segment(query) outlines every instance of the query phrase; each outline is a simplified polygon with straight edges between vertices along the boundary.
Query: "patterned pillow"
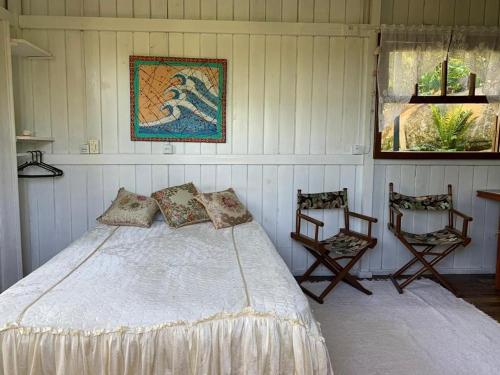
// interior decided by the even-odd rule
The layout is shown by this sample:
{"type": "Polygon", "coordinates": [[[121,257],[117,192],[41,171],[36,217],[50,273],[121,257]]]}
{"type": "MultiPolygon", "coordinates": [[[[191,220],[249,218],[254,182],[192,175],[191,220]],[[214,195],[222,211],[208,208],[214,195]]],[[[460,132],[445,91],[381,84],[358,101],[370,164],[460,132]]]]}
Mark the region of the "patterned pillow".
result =
{"type": "Polygon", "coordinates": [[[152,194],[152,198],[154,198],[158,204],[165,218],[169,225],[175,228],[197,223],[209,221],[210,219],[204,207],[195,199],[195,195],[198,193],[196,188],[191,182],[183,185],[167,188],[156,192],[152,194]]]}
{"type": "Polygon", "coordinates": [[[211,193],[201,193],[196,196],[196,199],[204,205],[216,229],[225,228],[252,221],[252,216],[243,204],[238,199],[232,188],[230,188],[224,191],[211,193]]]}
{"type": "Polygon", "coordinates": [[[151,198],[126,191],[124,188],[120,188],[116,198],[108,209],[97,219],[100,223],[119,226],[127,226],[150,227],[153,221],[154,216],[158,210],[158,206],[155,200],[151,198]]]}

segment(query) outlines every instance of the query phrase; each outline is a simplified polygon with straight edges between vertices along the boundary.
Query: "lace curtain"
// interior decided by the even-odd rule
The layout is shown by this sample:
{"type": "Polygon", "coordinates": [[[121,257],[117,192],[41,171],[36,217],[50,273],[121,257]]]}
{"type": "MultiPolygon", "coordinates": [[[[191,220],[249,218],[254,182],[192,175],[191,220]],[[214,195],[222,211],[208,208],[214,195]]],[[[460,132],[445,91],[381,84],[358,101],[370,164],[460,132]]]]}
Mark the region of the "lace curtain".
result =
{"type": "Polygon", "coordinates": [[[498,28],[458,28],[434,26],[416,26],[382,25],[381,30],[381,36],[378,69],[377,73],[379,100],[379,129],[382,130],[386,124],[392,123],[410,100],[415,91],[415,86],[424,73],[432,72],[440,63],[449,57],[462,58],[470,71],[477,74],[478,80],[482,85],[476,93],[487,95],[490,102],[495,103],[500,103],[500,40],[498,28]]]}

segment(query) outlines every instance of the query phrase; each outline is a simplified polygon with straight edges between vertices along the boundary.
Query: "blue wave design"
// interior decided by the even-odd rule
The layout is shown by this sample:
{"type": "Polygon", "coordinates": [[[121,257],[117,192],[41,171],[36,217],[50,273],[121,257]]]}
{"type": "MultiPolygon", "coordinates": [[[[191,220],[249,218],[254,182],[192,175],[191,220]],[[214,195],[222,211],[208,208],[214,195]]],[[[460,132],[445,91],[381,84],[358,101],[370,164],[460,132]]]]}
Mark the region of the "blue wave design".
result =
{"type": "Polygon", "coordinates": [[[191,80],[195,85],[196,90],[201,94],[207,99],[215,105],[218,106],[219,102],[219,98],[211,93],[204,83],[199,79],[198,78],[191,75],[186,78],[183,74],[177,74],[173,76],[181,79],[184,86],[185,84],[187,79],[191,80]]]}
{"type": "MultiPolygon", "coordinates": [[[[174,121],[162,123],[158,125],[150,127],[141,127],[138,133],[151,135],[152,134],[172,135],[173,136],[181,134],[193,136],[203,136],[217,134],[217,126],[205,120],[188,108],[182,105],[177,105],[180,111],[180,115],[178,119],[174,121]]],[[[172,107],[168,104],[165,109],[172,111],[172,107]]]]}

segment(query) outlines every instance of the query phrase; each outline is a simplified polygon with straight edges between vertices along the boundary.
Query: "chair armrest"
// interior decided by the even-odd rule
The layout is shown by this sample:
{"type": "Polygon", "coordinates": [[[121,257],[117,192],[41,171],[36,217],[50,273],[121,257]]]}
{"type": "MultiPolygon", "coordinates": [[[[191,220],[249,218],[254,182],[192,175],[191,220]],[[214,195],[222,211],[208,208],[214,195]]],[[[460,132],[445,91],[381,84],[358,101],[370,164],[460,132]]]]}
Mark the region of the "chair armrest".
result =
{"type": "Polygon", "coordinates": [[[304,214],[300,213],[298,214],[297,214],[299,218],[303,219],[312,223],[318,226],[323,227],[324,225],[324,223],[319,220],[316,219],[304,214]]]}
{"type": "Polygon", "coordinates": [[[346,210],[345,213],[346,223],[346,227],[347,231],[352,232],[350,229],[349,217],[353,217],[358,218],[364,220],[368,222],[368,233],[364,236],[366,236],[366,238],[371,240],[372,227],[372,223],[376,223],[378,219],[354,212],[346,210]]]}
{"type": "Polygon", "coordinates": [[[296,232],[295,230],[296,235],[300,236],[301,230],[301,221],[302,219],[316,225],[315,230],[315,232],[314,241],[318,242],[319,236],[319,227],[323,227],[324,223],[319,220],[313,218],[304,214],[303,214],[298,210],[297,209],[296,218],[296,232]]]}
{"type": "Polygon", "coordinates": [[[357,213],[352,211],[348,211],[348,215],[354,217],[364,220],[368,221],[369,222],[375,223],[378,221],[377,218],[372,217],[357,213]]]}
{"type": "Polygon", "coordinates": [[[452,207],[451,211],[458,216],[462,217],[464,220],[471,221],[473,220],[473,218],[453,208],[452,207]]]}
{"type": "Polygon", "coordinates": [[[403,214],[399,209],[392,205],[389,205],[389,209],[395,213],[395,214],[399,216],[403,216],[403,214]]]}
{"type": "Polygon", "coordinates": [[[462,224],[462,229],[461,234],[463,238],[467,238],[468,236],[468,226],[469,222],[473,220],[472,217],[469,216],[453,208],[450,211],[451,215],[450,216],[450,227],[454,227],[453,214],[458,216],[462,218],[463,219],[462,224]]]}
{"type": "Polygon", "coordinates": [[[400,233],[401,231],[401,224],[403,213],[396,207],[392,204],[389,205],[390,215],[390,221],[389,226],[393,226],[394,228],[394,214],[396,214],[396,220],[395,229],[396,233],[400,233]]]}

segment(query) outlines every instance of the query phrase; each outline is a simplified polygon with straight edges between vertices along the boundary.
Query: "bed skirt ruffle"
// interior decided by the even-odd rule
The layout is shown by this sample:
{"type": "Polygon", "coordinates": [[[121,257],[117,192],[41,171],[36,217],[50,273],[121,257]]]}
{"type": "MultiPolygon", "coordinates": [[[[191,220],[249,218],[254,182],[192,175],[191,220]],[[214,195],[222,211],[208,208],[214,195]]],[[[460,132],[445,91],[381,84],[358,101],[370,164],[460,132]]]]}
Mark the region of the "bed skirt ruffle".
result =
{"type": "Polygon", "coordinates": [[[240,313],[225,313],[195,322],[174,322],[146,328],[132,328],[122,327],[112,330],[91,331],[18,326],[14,323],[0,330],[0,368],[5,375],[119,375],[212,374],[216,375],[229,374],[287,374],[333,374],[324,338],[317,333],[309,331],[300,320],[283,319],[274,315],[247,310],[240,313]]]}

